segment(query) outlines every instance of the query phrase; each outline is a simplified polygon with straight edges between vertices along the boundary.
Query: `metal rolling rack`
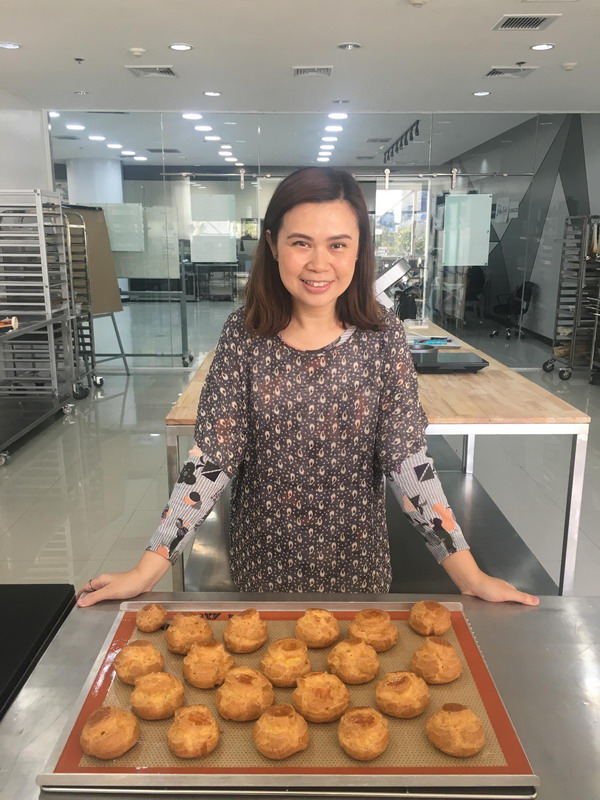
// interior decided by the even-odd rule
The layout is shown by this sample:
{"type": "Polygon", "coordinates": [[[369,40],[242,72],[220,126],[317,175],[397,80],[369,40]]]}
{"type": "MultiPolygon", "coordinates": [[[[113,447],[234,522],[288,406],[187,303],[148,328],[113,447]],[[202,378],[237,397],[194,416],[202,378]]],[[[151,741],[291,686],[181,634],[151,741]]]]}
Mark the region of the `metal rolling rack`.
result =
{"type": "Polygon", "coordinates": [[[567,217],[564,234],[558,286],[552,356],[541,365],[545,372],[552,372],[557,362],[561,365],[558,374],[561,380],[569,380],[575,367],[589,365],[595,343],[597,322],[591,302],[599,296],[600,276],[600,255],[595,254],[592,239],[594,227],[600,225],[600,216],[567,217]]]}
{"type": "Polygon", "coordinates": [[[64,223],[58,194],[39,190],[0,190],[0,317],[15,316],[20,320],[18,329],[0,334],[0,464],[5,462],[7,455],[6,448],[60,410],[70,413],[72,406],[67,403],[72,389],[72,339],[69,300],[69,283],[64,223]]]}
{"type": "Polygon", "coordinates": [[[595,385],[600,383],[600,337],[599,333],[600,319],[600,287],[598,297],[590,299],[588,306],[589,311],[594,315],[594,324],[588,374],[588,383],[595,385]]]}
{"type": "Polygon", "coordinates": [[[65,208],[64,213],[70,285],[71,313],[73,340],[74,372],[73,396],[78,400],[87,396],[92,386],[101,387],[104,383],[104,379],[96,375],[96,362],[89,273],[88,266],[88,251],[85,221],[82,215],[71,209],[65,208]]]}

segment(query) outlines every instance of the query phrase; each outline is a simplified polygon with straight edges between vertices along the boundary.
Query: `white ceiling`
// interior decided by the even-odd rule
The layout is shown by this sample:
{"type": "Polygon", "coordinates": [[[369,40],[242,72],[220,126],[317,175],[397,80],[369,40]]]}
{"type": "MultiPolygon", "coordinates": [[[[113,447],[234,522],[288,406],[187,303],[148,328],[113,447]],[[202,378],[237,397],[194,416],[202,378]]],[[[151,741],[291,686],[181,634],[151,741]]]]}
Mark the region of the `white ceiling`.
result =
{"type": "MultiPolygon", "coordinates": [[[[399,0],[100,0],[0,0],[0,39],[20,43],[21,50],[0,50],[1,88],[36,108],[71,109],[74,117],[87,110],[201,111],[208,122],[225,120],[223,112],[237,112],[229,141],[246,140],[234,155],[255,164],[256,118],[241,119],[239,112],[261,112],[261,163],[301,164],[313,161],[326,113],[338,109],[333,100],[348,99],[343,109],[351,115],[345,130],[343,162],[352,165],[356,156],[376,154],[364,141],[370,136],[398,136],[416,118],[432,112],[462,112],[478,114],[443,148],[436,143],[441,156],[449,157],[513,125],[508,119],[485,126],[483,112],[600,112],[598,25],[599,0],[429,0],[421,9],[399,0]],[[563,14],[545,32],[500,32],[491,30],[504,14],[546,13],[563,14]],[[492,66],[510,66],[520,61],[540,68],[527,78],[483,78],[492,66]],[[124,66],[130,65],[172,65],[177,78],[135,78],[124,66]],[[293,78],[292,67],[309,65],[332,66],[331,78],[293,78]],[[190,52],[172,52],[167,45],[183,41],[194,45],[190,52]],[[557,46],[548,52],[532,52],[530,45],[550,41],[557,46]],[[337,45],[350,40],[363,46],[353,51],[339,50],[337,45]],[[137,59],[127,51],[132,47],[143,47],[146,54],[137,59]],[[220,98],[205,97],[204,90],[221,90],[220,98]],[[285,112],[294,116],[269,120],[268,114],[285,112]],[[474,90],[491,90],[489,97],[473,97],[474,90]],[[564,62],[579,62],[571,72],[561,68],[564,62]]],[[[155,116],[103,117],[84,114],[86,128],[129,139],[121,143],[138,152],[153,146],[177,147],[189,162],[213,163],[190,122],[181,128],[178,114],[169,115],[164,137],[155,116]]],[[[86,138],[74,152],[55,142],[56,157],[91,156],[86,138]]],[[[426,163],[409,147],[398,163],[426,163]]],[[[53,133],[59,133],[65,114],[54,125],[53,133]]],[[[430,163],[441,161],[434,151],[430,163]]]]}

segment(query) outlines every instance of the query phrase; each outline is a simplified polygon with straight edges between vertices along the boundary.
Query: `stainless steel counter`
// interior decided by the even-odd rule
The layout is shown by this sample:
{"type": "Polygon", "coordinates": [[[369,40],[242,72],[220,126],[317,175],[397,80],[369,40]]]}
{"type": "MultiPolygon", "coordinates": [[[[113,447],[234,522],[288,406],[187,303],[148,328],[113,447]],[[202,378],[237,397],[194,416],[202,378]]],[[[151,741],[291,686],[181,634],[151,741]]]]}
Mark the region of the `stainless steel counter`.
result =
{"type": "MultiPolygon", "coordinates": [[[[540,800],[594,800],[600,797],[600,597],[587,598],[545,597],[537,609],[505,604],[495,605],[464,596],[465,611],[536,775],[541,778],[540,800]]],[[[0,724],[0,799],[5,800],[30,800],[41,797],[34,778],[42,771],[118,611],[118,601],[82,610],[75,607],[0,724]]],[[[282,596],[223,594],[151,594],[139,598],[148,601],[201,599],[230,601],[279,600],[282,596]]],[[[285,596],[312,605],[344,598],[337,595],[285,596]]],[[[42,797],[80,799],[91,796],[79,793],[54,794],[42,797]]],[[[386,595],[378,600],[410,601],[418,598],[406,595],[386,595]]],[[[431,599],[457,601],[456,595],[437,595],[431,599]]],[[[363,601],[377,601],[377,596],[362,596],[363,601]]]]}

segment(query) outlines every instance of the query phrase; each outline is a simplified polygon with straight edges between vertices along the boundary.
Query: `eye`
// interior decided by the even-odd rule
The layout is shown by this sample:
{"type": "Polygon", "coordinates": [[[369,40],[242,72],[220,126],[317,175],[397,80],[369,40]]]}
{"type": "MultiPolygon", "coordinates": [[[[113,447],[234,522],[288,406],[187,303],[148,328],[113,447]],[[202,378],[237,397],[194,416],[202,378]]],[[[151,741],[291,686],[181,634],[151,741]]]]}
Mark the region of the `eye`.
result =
{"type": "Polygon", "coordinates": [[[292,246],[302,245],[306,245],[307,247],[308,243],[306,241],[302,240],[299,240],[292,243],[292,246]]]}
{"type": "Polygon", "coordinates": [[[343,242],[336,242],[332,245],[334,249],[342,249],[347,248],[347,244],[343,242]]]}

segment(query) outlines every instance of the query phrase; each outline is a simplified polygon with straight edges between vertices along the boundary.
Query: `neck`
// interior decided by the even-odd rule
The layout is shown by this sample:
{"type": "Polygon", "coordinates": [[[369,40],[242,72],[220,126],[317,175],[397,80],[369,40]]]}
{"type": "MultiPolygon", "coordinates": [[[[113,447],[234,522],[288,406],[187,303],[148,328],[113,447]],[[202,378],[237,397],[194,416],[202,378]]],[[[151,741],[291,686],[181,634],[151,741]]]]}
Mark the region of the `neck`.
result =
{"type": "Polygon", "coordinates": [[[289,344],[298,349],[317,349],[328,344],[338,338],[345,329],[344,326],[335,314],[335,308],[293,309],[291,321],[288,326],[280,332],[280,336],[289,344]]]}

